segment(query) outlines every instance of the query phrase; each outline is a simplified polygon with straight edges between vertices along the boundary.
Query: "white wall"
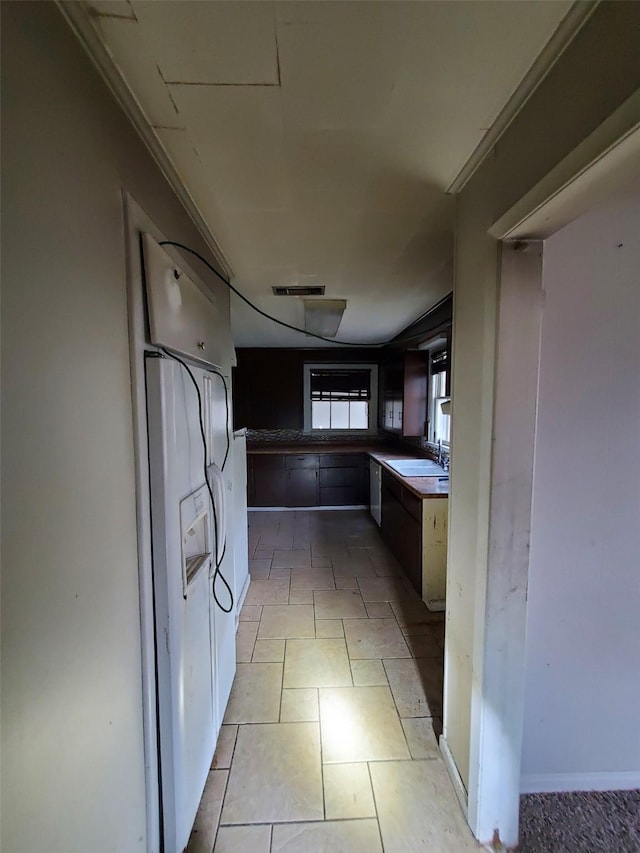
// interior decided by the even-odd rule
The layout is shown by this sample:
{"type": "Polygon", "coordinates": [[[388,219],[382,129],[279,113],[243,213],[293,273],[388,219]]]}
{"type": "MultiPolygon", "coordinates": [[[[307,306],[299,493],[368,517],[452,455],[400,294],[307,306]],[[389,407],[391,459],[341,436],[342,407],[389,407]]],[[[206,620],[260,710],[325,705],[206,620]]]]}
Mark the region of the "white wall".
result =
{"type": "MultiPolygon", "coordinates": [[[[167,236],[206,252],[202,240],[53,3],[2,3],[2,250],[3,254],[2,319],[2,834],[0,846],[9,853],[98,853],[146,850],[141,670],[131,395],[128,346],[122,189],[128,189],[167,236]]],[[[217,290],[218,305],[228,311],[228,293],[217,290]]]]}
{"type": "Polygon", "coordinates": [[[522,770],[524,791],[640,787],[640,192],[578,219],[545,242],[543,280],[545,296],[542,329],[527,620],[525,714],[522,770]]]}

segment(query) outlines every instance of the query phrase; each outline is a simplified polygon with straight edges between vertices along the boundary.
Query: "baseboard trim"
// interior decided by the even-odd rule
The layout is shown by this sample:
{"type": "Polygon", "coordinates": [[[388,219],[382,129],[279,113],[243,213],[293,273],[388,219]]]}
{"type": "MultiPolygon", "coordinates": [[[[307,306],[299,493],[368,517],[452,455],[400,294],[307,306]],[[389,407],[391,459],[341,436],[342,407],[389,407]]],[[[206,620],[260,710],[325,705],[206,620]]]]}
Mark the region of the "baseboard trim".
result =
{"type": "Polygon", "coordinates": [[[445,737],[441,735],[439,741],[439,745],[444,761],[446,767],[452,782],[458,800],[466,820],[468,817],[468,795],[453,757],[445,737]]]}
{"type": "Polygon", "coordinates": [[[297,507],[287,507],[283,506],[275,507],[247,507],[248,512],[284,512],[328,511],[363,510],[369,510],[368,505],[342,505],[340,506],[319,506],[297,507]]]}
{"type": "Polygon", "coordinates": [[[581,791],[595,791],[628,790],[640,788],[640,771],[610,772],[588,773],[531,774],[521,776],[520,790],[521,794],[581,791]]]}

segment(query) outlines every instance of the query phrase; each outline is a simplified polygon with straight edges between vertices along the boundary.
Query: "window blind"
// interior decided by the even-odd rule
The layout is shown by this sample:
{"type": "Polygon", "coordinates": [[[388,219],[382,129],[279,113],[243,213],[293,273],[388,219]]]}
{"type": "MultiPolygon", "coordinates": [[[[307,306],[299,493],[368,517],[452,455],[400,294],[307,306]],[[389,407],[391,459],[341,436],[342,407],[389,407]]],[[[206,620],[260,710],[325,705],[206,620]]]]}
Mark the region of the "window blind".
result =
{"type": "Polygon", "coordinates": [[[442,350],[431,355],[431,373],[432,375],[446,371],[448,366],[448,350],[442,350]]]}
{"type": "Polygon", "coordinates": [[[370,400],[371,396],[370,382],[371,378],[371,371],[367,369],[354,370],[311,369],[310,374],[310,387],[312,400],[370,400]]]}

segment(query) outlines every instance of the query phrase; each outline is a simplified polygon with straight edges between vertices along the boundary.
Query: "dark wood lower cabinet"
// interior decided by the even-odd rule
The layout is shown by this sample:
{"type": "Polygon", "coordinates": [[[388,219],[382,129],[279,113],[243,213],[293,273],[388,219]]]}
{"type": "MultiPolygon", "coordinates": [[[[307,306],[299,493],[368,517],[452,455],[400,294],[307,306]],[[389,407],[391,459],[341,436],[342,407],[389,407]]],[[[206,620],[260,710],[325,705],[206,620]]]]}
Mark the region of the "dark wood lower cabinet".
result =
{"type": "Polygon", "coordinates": [[[285,494],[285,501],[284,505],[292,507],[301,507],[318,505],[319,492],[318,487],[318,473],[317,469],[309,468],[295,468],[286,471],[285,494]]]}
{"type": "Polygon", "coordinates": [[[422,523],[414,518],[403,508],[402,531],[401,563],[412,585],[418,594],[422,597],[422,523]]]}
{"type": "Polygon", "coordinates": [[[382,487],[381,531],[383,539],[399,562],[417,593],[422,597],[422,525],[421,516],[416,517],[417,506],[421,507],[421,500],[403,487],[399,481],[387,472],[383,470],[382,487]]]}
{"type": "Polygon", "coordinates": [[[361,505],[364,502],[361,497],[359,488],[347,486],[325,487],[321,486],[320,491],[319,506],[341,506],[345,507],[361,505]]]}
{"type": "Polygon", "coordinates": [[[383,485],[381,496],[381,532],[384,540],[396,558],[400,561],[400,554],[402,543],[402,516],[404,511],[401,502],[387,486],[383,485]]]}
{"type": "Polygon", "coordinates": [[[351,467],[331,468],[321,468],[319,473],[320,475],[320,487],[348,487],[357,488],[360,486],[362,478],[362,466],[351,467]]]}
{"type": "Polygon", "coordinates": [[[249,505],[259,507],[282,506],[285,498],[285,472],[282,462],[282,456],[265,456],[253,456],[248,467],[249,473],[248,479],[249,493],[248,497],[249,505]]]}
{"type": "Polygon", "coordinates": [[[369,479],[368,456],[363,453],[339,454],[271,454],[249,453],[248,458],[248,505],[256,507],[281,506],[293,507],[316,506],[342,506],[369,505],[369,479]]]}

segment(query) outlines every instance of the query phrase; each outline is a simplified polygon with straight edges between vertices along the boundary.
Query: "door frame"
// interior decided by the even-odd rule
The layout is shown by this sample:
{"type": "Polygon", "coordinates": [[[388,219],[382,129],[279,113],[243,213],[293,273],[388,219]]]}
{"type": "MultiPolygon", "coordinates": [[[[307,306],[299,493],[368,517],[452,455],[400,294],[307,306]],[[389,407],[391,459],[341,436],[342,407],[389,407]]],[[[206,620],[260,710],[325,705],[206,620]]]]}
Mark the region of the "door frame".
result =
{"type": "Polygon", "coordinates": [[[487,230],[489,235],[500,242],[500,264],[498,293],[492,441],[490,469],[487,573],[478,579],[475,604],[476,624],[473,647],[473,670],[478,674],[471,705],[469,783],[466,799],[454,763],[443,744],[443,752],[474,836],[486,843],[501,841],[508,848],[518,843],[521,753],[524,719],[525,645],[529,551],[543,295],[542,278],[543,241],[583,213],[601,203],[637,173],[640,156],[640,93],[636,93],[487,230]]]}

